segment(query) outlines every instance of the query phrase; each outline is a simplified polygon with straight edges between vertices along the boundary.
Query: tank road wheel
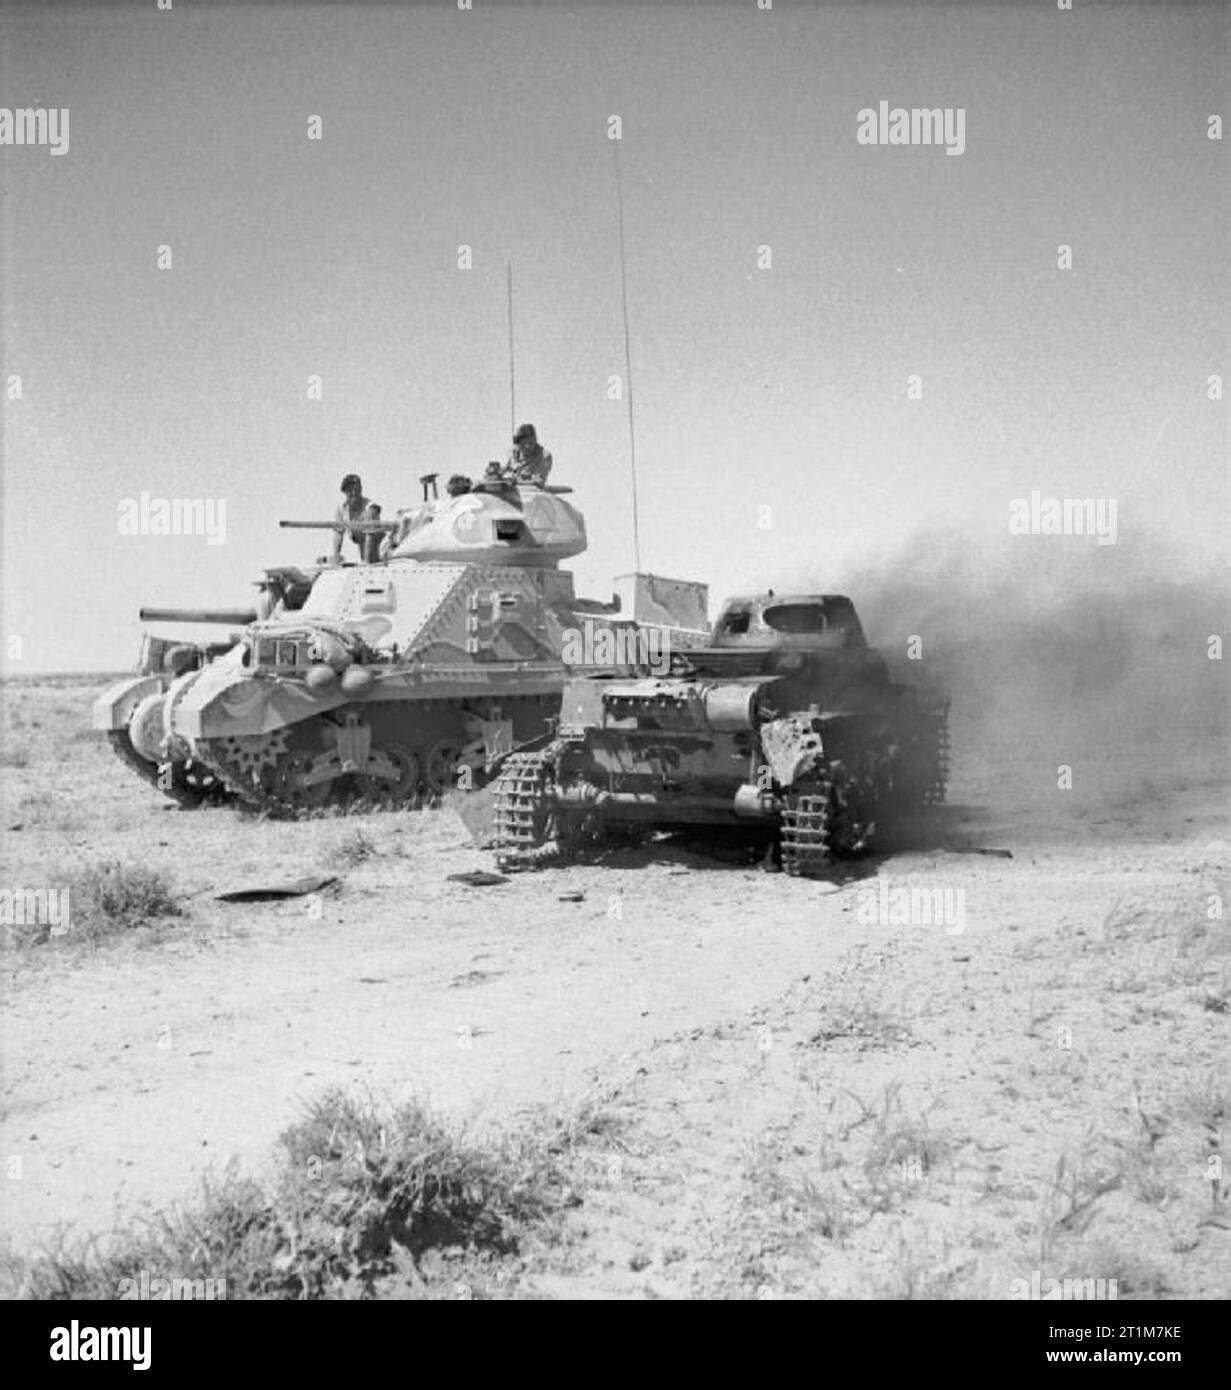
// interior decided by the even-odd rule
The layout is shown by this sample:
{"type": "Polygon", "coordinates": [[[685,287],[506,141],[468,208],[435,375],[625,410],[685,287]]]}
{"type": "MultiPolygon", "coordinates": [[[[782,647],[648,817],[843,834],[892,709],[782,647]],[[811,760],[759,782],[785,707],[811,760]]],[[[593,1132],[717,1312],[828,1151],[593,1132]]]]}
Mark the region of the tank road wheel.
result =
{"type": "Polygon", "coordinates": [[[432,745],[424,759],[424,780],[429,795],[437,796],[452,787],[463,752],[463,744],[455,739],[445,738],[432,745]]]}
{"type": "Polygon", "coordinates": [[[867,848],[876,830],[875,818],[877,805],[876,785],[870,775],[858,777],[851,774],[840,764],[834,764],[830,770],[831,797],[829,821],[829,843],[832,852],[840,856],[847,857],[859,854],[867,848]]]}
{"type": "Polygon", "coordinates": [[[376,802],[398,805],[408,802],[416,795],[420,780],[420,765],[414,754],[401,745],[387,745],[371,752],[369,763],[380,758],[394,774],[391,778],[374,773],[356,774],[353,780],[361,796],[376,802]]]}
{"type": "Polygon", "coordinates": [[[176,789],[168,792],[187,805],[195,805],[205,802],[224,800],[229,793],[224,782],[204,762],[191,758],[171,763],[172,778],[176,789]]]}
{"type": "Polygon", "coordinates": [[[273,794],[284,807],[295,810],[307,810],[319,808],[327,802],[333,787],[333,778],[310,782],[305,780],[317,760],[317,755],[305,750],[293,750],[280,757],[273,772],[273,794]]]}

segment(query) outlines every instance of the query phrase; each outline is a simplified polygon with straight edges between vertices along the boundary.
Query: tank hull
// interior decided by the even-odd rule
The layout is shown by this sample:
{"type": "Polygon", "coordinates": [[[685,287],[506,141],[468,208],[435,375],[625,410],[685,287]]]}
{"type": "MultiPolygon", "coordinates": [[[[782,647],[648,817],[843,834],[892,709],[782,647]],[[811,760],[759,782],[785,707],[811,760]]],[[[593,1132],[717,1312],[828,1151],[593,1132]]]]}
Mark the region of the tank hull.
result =
{"type": "Polygon", "coordinates": [[[783,644],[712,646],[684,655],[673,677],[653,680],[601,676],[569,680],[563,693],[559,726],[552,738],[506,762],[495,785],[496,837],[502,865],[512,868],[601,845],[618,828],[671,829],[697,825],[744,827],[753,838],[772,838],[781,867],[797,877],[827,873],[835,860],[863,853],[894,823],[944,799],[947,774],[947,704],[891,681],[878,654],[864,645],[861,631],[848,623],[845,633],[808,642],[794,632],[783,644]]]}
{"type": "MultiPolygon", "coordinates": [[[[303,610],[251,626],[234,652],[197,673],[164,702],[166,743],[208,766],[243,802],[267,812],[293,814],[350,798],[404,806],[438,796],[452,785],[474,786],[511,750],[541,738],[555,718],[566,679],[577,669],[564,661],[564,650],[596,606],[575,601],[571,576],[546,566],[489,566],[404,559],[324,575],[303,610]]],[[[690,630],[688,640],[702,641],[704,633],[690,630]]]]}
{"type": "Polygon", "coordinates": [[[626,633],[645,625],[679,646],[705,641],[705,587],[684,582],[637,575],[632,610],[575,598],[572,576],[557,564],[586,547],[582,516],[547,488],[503,486],[413,508],[392,529],[384,558],[374,563],[322,565],[308,577],[295,570],[294,599],[247,626],[229,650],[173,679],[101,696],[95,726],[127,734],[126,750],[201,769],[239,800],[265,812],[294,814],[350,799],[410,806],[456,785],[471,786],[510,751],[539,739],[553,725],[568,676],[606,662],[572,656],[582,626],[599,620],[626,633]]]}

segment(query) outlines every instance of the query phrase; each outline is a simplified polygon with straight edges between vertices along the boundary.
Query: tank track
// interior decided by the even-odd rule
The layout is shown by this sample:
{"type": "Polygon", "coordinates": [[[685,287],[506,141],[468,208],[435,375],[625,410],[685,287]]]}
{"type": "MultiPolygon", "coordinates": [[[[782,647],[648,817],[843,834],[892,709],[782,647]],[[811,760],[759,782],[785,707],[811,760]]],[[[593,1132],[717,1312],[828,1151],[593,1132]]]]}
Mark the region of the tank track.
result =
{"type": "Polygon", "coordinates": [[[494,804],[494,837],[497,847],[497,863],[501,868],[527,867],[530,862],[546,862],[560,852],[550,835],[552,819],[546,797],[552,783],[556,756],[555,746],[538,750],[515,753],[505,759],[493,788],[494,804]]]}
{"type": "Polygon", "coordinates": [[[229,790],[217,772],[200,759],[172,760],[163,764],[152,764],[136,752],[126,729],[108,730],[108,739],[113,751],[123,764],[152,786],[184,807],[194,808],[204,803],[226,799],[229,790]],[[163,775],[163,768],[170,768],[171,778],[168,786],[163,775]]]}
{"type": "Polygon", "coordinates": [[[947,702],[936,719],[935,738],[935,771],[932,780],[923,790],[922,802],[924,806],[935,806],[945,803],[950,766],[950,754],[951,750],[948,717],[949,706],[947,702]]]}
{"type": "Polygon", "coordinates": [[[793,877],[820,877],[826,872],[835,856],[854,856],[867,850],[875,838],[881,798],[878,780],[871,776],[851,777],[837,763],[827,771],[809,778],[806,791],[787,793],[781,814],[780,839],[783,871],[793,877]]]}
{"type": "Polygon", "coordinates": [[[826,782],[815,794],[787,796],[781,815],[781,854],[783,871],[791,877],[817,877],[823,873],[828,863],[830,851],[829,842],[830,788],[826,782]]]}

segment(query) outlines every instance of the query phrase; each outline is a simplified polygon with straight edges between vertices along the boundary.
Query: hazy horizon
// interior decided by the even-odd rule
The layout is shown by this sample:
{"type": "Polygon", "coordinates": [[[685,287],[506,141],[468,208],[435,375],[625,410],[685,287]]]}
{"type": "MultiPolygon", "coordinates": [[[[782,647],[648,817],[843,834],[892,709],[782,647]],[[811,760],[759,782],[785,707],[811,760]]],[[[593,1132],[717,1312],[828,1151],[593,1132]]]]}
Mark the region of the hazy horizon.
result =
{"type": "Polygon", "coordinates": [[[517,418],[533,421],[588,522],[591,549],[572,564],[579,594],[603,598],[633,564],[626,402],[609,399],[608,378],[624,371],[611,115],[621,118],[643,569],[709,583],[712,601],[795,577],[822,589],[939,532],[960,536],[1010,577],[1050,544],[1097,568],[1115,547],[1200,575],[1227,562],[1226,402],[1207,398],[1207,379],[1226,372],[1227,187],[1224,142],[1207,139],[1207,116],[1227,109],[1225,5],[804,6],[739,4],[425,6],[9,6],[2,15],[5,103],[71,109],[69,149],[3,146],[3,376],[21,376],[21,399],[5,399],[3,574],[6,672],[126,670],[138,655],[138,607],[242,605],[265,564],[306,562],[325,548],[324,535],[278,531],[277,519],[331,516],[341,475],[355,470],[388,514],[417,500],[420,472],[475,474],[510,447],[505,265],[516,275],[517,418]],[[1032,493],[1118,501],[1117,547],[1074,536],[1008,536],[1009,503],[1032,493]],[[964,110],[964,151],[859,144],[858,113],[879,104],[964,110]],[[118,507],[141,493],[226,501],[227,540],[119,533],[118,507]]]}

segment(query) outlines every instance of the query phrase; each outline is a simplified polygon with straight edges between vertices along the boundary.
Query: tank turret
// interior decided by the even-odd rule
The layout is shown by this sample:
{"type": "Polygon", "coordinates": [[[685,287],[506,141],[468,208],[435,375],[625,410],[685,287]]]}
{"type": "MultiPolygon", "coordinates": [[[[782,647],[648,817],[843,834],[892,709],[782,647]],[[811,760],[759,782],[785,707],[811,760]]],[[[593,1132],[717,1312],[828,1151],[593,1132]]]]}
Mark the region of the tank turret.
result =
{"type": "Polygon", "coordinates": [[[555,568],[561,560],[583,552],[587,544],[583,515],[558,495],[569,489],[545,488],[526,484],[489,487],[483,484],[469,492],[418,508],[405,515],[404,524],[391,543],[390,558],[500,565],[518,565],[534,568],[555,568]]]}

